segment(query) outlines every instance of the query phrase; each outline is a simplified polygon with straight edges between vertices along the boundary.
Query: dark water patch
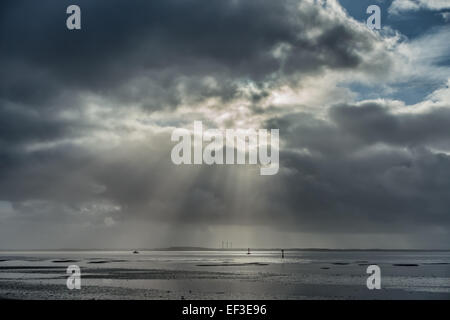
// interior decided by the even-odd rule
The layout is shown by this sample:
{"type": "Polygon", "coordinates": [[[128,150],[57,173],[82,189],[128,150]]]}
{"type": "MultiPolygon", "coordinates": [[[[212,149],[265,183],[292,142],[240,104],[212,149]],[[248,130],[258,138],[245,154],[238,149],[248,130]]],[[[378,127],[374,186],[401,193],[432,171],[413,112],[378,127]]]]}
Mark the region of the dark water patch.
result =
{"type": "Polygon", "coordinates": [[[450,263],[444,262],[436,262],[432,263],[423,263],[426,265],[450,265],[450,263]]]}
{"type": "Polygon", "coordinates": [[[418,264],[412,264],[402,263],[400,264],[393,264],[393,266],[397,266],[408,267],[416,267],[420,265],[418,264]]]}
{"type": "Polygon", "coordinates": [[[0,259],[0,262],[15,261],[20,262],[18,261],[31,262],[39,262],[46,261],[50,260],[48,258],[36,259],[32,258],[14,257],[7,257],[9,258],[4,258],[0,259]]]}
{"type": "Polygon", "coordinates": [[[331,268],[329,267],[322,267],[319,269],[328,270],[331,268]]]}
{"type": "Polygon", "coordinates": [[[234,263],[216,264],[198,264],[195,266],[203,266],[208,267],[213,266],[211,267],[220,266],[247,266],[252,265],[261,266],[265,266],[269,264],[265,263],[254,262],[252,263],[234,263]]]}
{"type": "Polygon", "coordinates": [[[335,262],[331,264],[335,265],[348,265],[351,263],[341,262],[335,262]]]}
{"type": "Polygon", "coordinates": [[[94,260],[92,261],[87,262],[90,264],[100,264],[116,262],[127,262],[127,260],[94,260]]]}
{"type": "Polygon", "coordinates": [[[37,270],[54,269],[60,269],[63,267],[59,266],[0,266],[0,270],[37,270]]]}
{"type": "Polygon", "coordinates": [[[54,260],[51,262],[56,263],[71,263],[80,262],[77,260],[65,259],[62,259],[58,260],[54,260]]]}

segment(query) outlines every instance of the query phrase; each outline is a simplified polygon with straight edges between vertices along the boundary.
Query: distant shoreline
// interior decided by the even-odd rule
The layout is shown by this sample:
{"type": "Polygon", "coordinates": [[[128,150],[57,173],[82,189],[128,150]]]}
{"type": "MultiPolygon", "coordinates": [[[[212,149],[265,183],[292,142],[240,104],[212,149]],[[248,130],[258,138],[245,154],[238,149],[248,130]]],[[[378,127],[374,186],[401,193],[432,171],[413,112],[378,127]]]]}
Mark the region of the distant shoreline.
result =
{"type": "MultiPolygon", "coordinates": [[[[138,248],[96,249],[69,248],[51,249],[0,249],[0,252],[47,252],[70,251],[76,252],[81,251],[132,251],[136,250],[141,251],[247,251],[249,248],[219,248],[197,247],[169,247],[165,248],[138,248]]],[[[317,251],[328,252],[339,251],[360,252],[365,251],[369,252],[378,251],[401,252],[448,252],[450,249],[387,249],[383,248],[361,249],[353,249],[345,248],[341,249],[319,248],[251,248],[250,246],[251,251],[279,251],[282,249],[286,251],[317,251]]]]}

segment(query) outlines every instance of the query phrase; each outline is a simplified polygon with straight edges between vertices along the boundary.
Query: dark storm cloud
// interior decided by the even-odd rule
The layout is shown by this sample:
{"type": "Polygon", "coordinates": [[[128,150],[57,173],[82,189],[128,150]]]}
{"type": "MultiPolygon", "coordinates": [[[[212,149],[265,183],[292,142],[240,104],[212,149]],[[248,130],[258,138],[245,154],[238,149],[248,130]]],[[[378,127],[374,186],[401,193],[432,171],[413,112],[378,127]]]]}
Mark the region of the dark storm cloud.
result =
{"type": "Polygon", "coordinates": [[[313,114],[303,113],[290,114],[288,117],[274,118],[267,121],[266,128],[283,128],[284,136],[289,147],[300,148],[307,148],[312,152],[327,154],[347,154],[368,146],[379,143],[401,148],[430,147],[447,149],[450,141],[448,134],[448,129],[450,125],[450,109],[446,107],[435,108],[425,113],[402,113],[396,114],[392,112],[393,107],[385,104],[366,102],[359,105],[338,105],[329,109],[329,115],[330,121],[317,118],[313,114]]]}
{"type": "Polygon", "coordinates": [[[62,202],[72,204],[83,201],[83,199],[95,198],[95,193],[92,189],[93,182],[92,178],[86,175],[86,171],[89,167],[92,160],[92,155],[86,150],[69,145],[63,145],[58,147],[32,152],[28,152],[15,149],[2,154],[1,158],[2,170],[0,170],[0,176],[2,181],[0,185],[0,193],[3,199],[15,202],[25,201],[31,199],[44,199],[49,201],[62,202]]]}
{"type": "MultiPolygon", "coordinates": [[[[326,15],[326,10],[319,5],[307,5],[301,11],[296,8],[301,1],[202,1],[198,0],[180,1],[176,0],[160,1],[76,1],[82,10],[82,31],[70,31],[65,28],[65,8],[73,2],[44,0],[39,2],[25,1],[7,1],[2,4],[3,19],[1,23],[0,40],[2,47],[0,51],[2,69],[8,68],[8,74],[2,73],[0,93],[4,99],[33,103],[39,103],[62,90],[84,90],[125,99],[131,101],[156,99],[157,103],[142,104],[152,109],[179,104],[176,89],[180,76],[186,76],[191,96],[231,98],[237,93],[231,82],[246,79],[261,83],[276,71],[285,74],[317,72],[325,68],[356,68],[364,63],[364,55],[372,50],[375,39],[369,32],[355,29],[339,20],[326,15]],[[198,77],[213,76],[220,84],[214,91],[204,87],[198,77]],[[139,79],[144,79],[143,87],[149,91],[136,96],[136,88],[130,89],[126,84],[134,79],[134,85],[139,87],[139,79]],[[272,52],[280,46],[285,52],[283,58],[274,56],[272,52]],[[320,34],[312,36],[308,31],[320,29],[320,34]],[[26,78],[16,76],[26,74],[26,78]]],[[[390,64],[385,56],[384,64],[390,64]]]]}
{"type": "Polygon", "coordinates": [[[8,144],[12,140],[16,146],[22,142],[29,142],[36,141],[40,142],[51,141],[61,136],[64,131],[64,123],[60,121],[53,121],[47,117],[41,117],[41,114],[27,112],[27,110],[21,111],[14,110],[14,108],[0,107],[0,145],[8,144]]]}
{"type": "MultiPolygon", "coordinates": [[[[279,128],[287,149],[280,154],[282,171],[272,179],[251,175],[246,179],[259,186],[245,191],[241,198],[227,188],[239,188],[243,168],[201,168],[188,170],[197,171],[195,185],[181,193],[174,192],[160,198],[163,203],[179,203],[181,210],[145,213],[163,220],[202,224],[229,223],[273,225],[274,219],[278,228],[307,231],[352,232],[405,232],[435,227],[450,228],[450,219],[447,210],[450,204],[450,182],[447,178],[450,174],[450,158],[447,154],[433,152],[429,147],[450,142],[447,130],[450,124],[450,117],[447,109],[441,108],[418,114],[393,114],[387,104],[365,103],[358,105],[341,105],[329,108],[329,120],[321,120],[310,114],[300,113],[269,121],[267,128],[279,128]]],[[[156,198],[154,185],[148,184],[148,180],[166,181],[159,173],[132,170],[131,166],[143,167],[137,163],[128,163],[124,172],[135,172],[135,175],[113,176],[111,167],[102,173],[103,181],[110,191],[115,190],[114,200],[118,198],[124,207],[134,207],[140,215],[144,211],[150,194],[156,198]]],[[[183,172],[188,169],[171,167],[162,171],[183,172]]],[[[147,156],[143,156],[139,162],[144,162],[147,156]]]]}
{"type": "Polygon", "coordinates": [[[368,103],[355,106],[340,105],[330,108],[330,120],[320,120],[309,114],[290,115],[270,122],[278,124],[286,147],[281,153],[280,173],[268,179],[257,174],[258,168],[240,167],[178,167],[168,162],[170,147],[157,142],[167,140],[168,136],[162,135],[146,148],[139,144],[107,148],[101,152],[64,148],[38,153],[26,161],[18,160],[10,175],[3,175],[1,193],[19,204],[27,199],[47,199],[50,203],[69,206],[74,211],[80,211],[84,203],[106,201],[122,209],[113,215],[118,222],[122,219],[140,219],[178,224],[192,224],[203,226],[220,224],[263,225],[290,231],[359,233],[420,232],[434,228],[448,230],[450,226],[448,211],[450,204],[450,156],[430,150],[430,139],[448,143],[448,135],[434,128],[430,122],[439,117],[439,125],[443,124],[446,112],[439,108],[417,115],[393,114],[383,104],[368,103]],[[391,133],[387,135],[370,127],[375,124],[391,133]],[[424,139],[406,139],[408,131],[424,139]]]}
{"type": "Polygon", "coordinates": [[[169,224],[196,224],[201,227],[220,224],[261,225],[292,231],[325,232],[394,232],[431,227],[450,228],[448,209],[450,205],[450,157],[432,150],[450,146],[447,130],[450,124],[450,113],[446,107],[416,114],[395,114],[389,105],[374,103],[333,106],[325,119],[307,112],[278,116],[281,108],[259,106],[278,85],[288,85],[304,76],[317,75],[326,70],[383,73],[391,67],[388,52],[378,51],[380,42],[372,32],[355,26],[318,4],[296,9],[297,1],[192,1],[56,1],[1,1],[0,6],[0,200],[10,202],[19,218],[46,221],[66,219],[102,222],[104,215],[119,221],[132,220],[165,222],[169,224]],[[251,113],[264,118],[275,115],[265,123],[267,128],[279,128],[282,141],[280,172],[274,177],[260,177],[258,167],[222,167],[176,166],[170,162],[170,133],[144,132],[145,138],[134,140],[124,135],[122,131],[136,132],[120,119],[127,105],[135,105],[149,111],[164,109],[174,111],[160,123],[177,123],[176,107],[184,104],[197,104],[210,97],[220,98],[216,106],[242,96],[242,85],[250,82],[257,88],[244,97],[251,103],[251,113]],[[75,3],[82,8],[82,31],[69,31],[65,28],[66,6],[75,3]],[[82,113],[92,95],[100,106],[114,111],[82,113]]]}
{"type": "Polygon", "coordinates": [[[154,110],[178,105],[183,101],[194,105],[209,97],[219,97],[225,102],[237,96],[240,81],[253,80],[261,85],[261,90],[256,90],[250,98],[255,104],[266,97],[271,88],[272,73],[283,70],[278,76],[284,81],[284,74],[320,72],[324,68],[357,68],[364,62],[362,56],[372,48],[371,33],[355,30],[342,21],[327,16],[327,10],[319,5],[307,5],[300,12],[296,7],[301,1],[176,1],[76,1],[82,11],[82,31],[69,31],[65,26],[66,8],[73,1],[1,1],[0,42],[0,139],[3,168],[19,155],[24,163],[27,153],[19,149],[31,144],[58,142],[62,139],[78,137],[83,133],[88,137],[97,126],[101,127],[103,123],[93,123],[75,116],[70,121],[61,114],[67,111],[75,112],[87,103],[82,99],[91,93],[101,97],[106,105],[137,104],[146,109],[154,110]],[[273,57],[272,51],[282,45],[291,49],[280,58],[273,57]],[[309,34],[312,29],[320,31],[316,37],[309,34]]]}
{"type": "Polygon", "coordinates": [[[448,129],[450,125],[450,111],[449,107],[438,108],[426,113],[395,115],[391,113],[388,108],[375,103],[365,103],[358,107],[340,106],[336,107],[331,110],[331,116],[333,119],[343,131],[358,137],[368,143],[373,143],[380,142],[404,146],[411,146],[429,144],[433,144],[443,142],[449,142],[448,129]]]}
{"type": "Polygon", "coordinates": [[[415,149],[404,152],[397,150],[381,150],[362,156],[342,158],[331,155],[324,157],[303,156],[293,153],[282,154],[286,163],[292,171],[283,178],[284,192],[279,194],[277,199],[288,210],[280,211],[279,218],[305,231],[310,230],[336,232],[407,232],[429,227],[440,227],[448,230],[450,222],[447,210],[449,203],[450,185],[447,180],[441,178],[450,174],[450,158],[442,154],[436,155],[425,149],[415,149]]]}
{"type": "Polygon", "coordinates": [[[269,126],[279,125],[281,132],[285,132],[286,144],[292,151],[286,151],[280,154],[281,166],[288,170],[281,176],[283,188],[275,199],[285,207],[277,213],[287,221],[295,221],[294,225],[310,230],[317,229],[333,231],[344,230],[355,232],[371,232],[418,229],[429,226],[450,228],[450,219],[447,208],[450,204],[450,184],[447,178],[450,173],[450,156],[432,150],[438,146],[449,146],[448,128],[450,124],[450,114],[447,108],[440,108],[417,114],[392,114],[388,106],[375,103],[365,103],[357,106],[341,105],[330,108],[330,121],[319,120],[308,114],[299,114],[269,121],[269,126]],[[293,151],[307,149],[307,152],[293,151]]]}

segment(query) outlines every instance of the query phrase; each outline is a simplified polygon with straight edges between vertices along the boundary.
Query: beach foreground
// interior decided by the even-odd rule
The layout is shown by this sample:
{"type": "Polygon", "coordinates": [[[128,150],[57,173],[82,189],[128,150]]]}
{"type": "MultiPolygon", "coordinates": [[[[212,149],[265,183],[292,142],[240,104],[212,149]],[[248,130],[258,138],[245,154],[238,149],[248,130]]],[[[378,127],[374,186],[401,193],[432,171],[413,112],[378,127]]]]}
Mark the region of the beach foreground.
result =
{"type": "Polygon", "coordinates": [[[261,250],[248,255],[246,251],[141,251],[137,254],[127,251],[90,251],[0,252],[0,299],[7,299],[450,299],[450,251],[306,251],[298,250],[286,252],[283,260],[279,251],[261,250]],[[78,265],[81,270],[81,290],[69,290],[65,284],[69,275],[65,272],[69,265],[78,265]],[[369,290],[365,284],[369,276],[366,272],[368,266],[374,264],[381,268],[381,290],[369,290]]]}

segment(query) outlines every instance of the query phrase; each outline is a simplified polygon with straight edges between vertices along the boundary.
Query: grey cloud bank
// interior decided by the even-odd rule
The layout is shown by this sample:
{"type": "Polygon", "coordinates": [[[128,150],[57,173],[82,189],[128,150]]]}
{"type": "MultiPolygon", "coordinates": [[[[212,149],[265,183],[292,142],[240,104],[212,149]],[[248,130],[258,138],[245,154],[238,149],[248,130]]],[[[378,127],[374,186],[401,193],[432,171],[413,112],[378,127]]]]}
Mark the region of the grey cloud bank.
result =
{"type": "MultiPolygon", "coordinates": [[[[366,247],[391,246],[394,238],[401,247],[445,247],[449,240],[450,144],[448,129],[450,122],[449,87],[444,83],[416,106],[386,98],[385,93],[393,90],[393,80],[416,86],[419,79],[403,53],[416,48],[406,40],[399,54],[397,41],[404,41],[390,30],[373,31],[350,17],[337,1],[193,1],[77,1],[83,12],[83,29],[70,32],[65,26],[65,10],[71,1],[1,1],[0,11],[0,242],[4,248],[52,247],[56,242],[68,247],[143,246],[188,243],[206,246],[224,234],[234,234],[237,246],[253,241],[239,234],[255,234],[255,246],[270,243],[289,246],[322,245],[347,246],[355,242],[366,247]],[[210,128],[227,129],[247,128],[280,130],[279,172],[272,176],[260,176],[258,166],[177,166],[171,162],[171,132],[178,127],[185,127],[197,120],[210,128]],[[377,99],[359,101],[353,82],[376,87],[377,99]],[[263,229],[267,239],[261,239],[263,229]]],[[[429,68],[429,63],[412,67],[429,68]]]]}

